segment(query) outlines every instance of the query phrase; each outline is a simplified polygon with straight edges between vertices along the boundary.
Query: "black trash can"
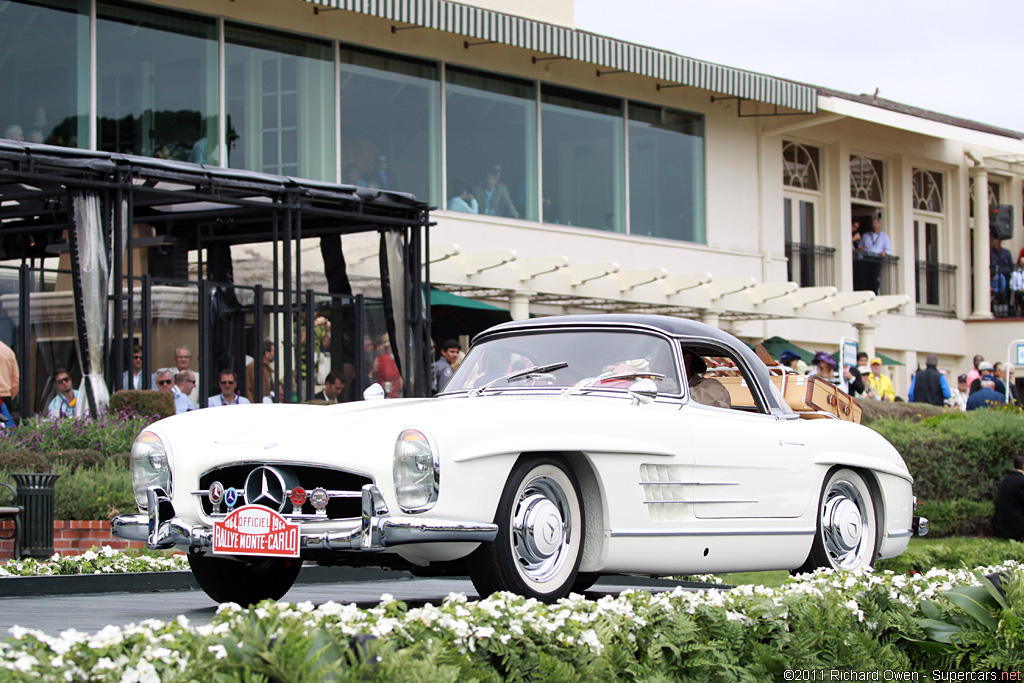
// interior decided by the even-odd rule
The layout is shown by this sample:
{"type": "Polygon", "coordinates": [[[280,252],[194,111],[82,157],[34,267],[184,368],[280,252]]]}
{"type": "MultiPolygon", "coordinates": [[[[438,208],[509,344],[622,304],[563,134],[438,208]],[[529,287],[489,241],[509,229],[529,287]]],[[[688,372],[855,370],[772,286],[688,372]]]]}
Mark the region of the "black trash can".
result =
{"type": "Polygon", "coordinates": [[[11,473],[17,487],[17,504],[24,509],[22,516],[22,530],[21,557],[48,558],[54,554],[53,541],[55,482],[60,475],[52,473],[11,473]]]}

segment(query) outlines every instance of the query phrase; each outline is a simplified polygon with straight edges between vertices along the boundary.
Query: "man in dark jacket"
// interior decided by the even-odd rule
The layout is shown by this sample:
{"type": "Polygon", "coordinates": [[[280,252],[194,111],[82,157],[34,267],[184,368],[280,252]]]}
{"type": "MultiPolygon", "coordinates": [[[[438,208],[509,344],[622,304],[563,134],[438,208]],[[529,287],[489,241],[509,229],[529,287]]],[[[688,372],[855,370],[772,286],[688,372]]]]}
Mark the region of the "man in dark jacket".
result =
{"type": "Polygon", "coordinates": [[[1019,454],[1014,457],[1014,469],[1005,476],[1000,484],[994,511],[993,522],[994,531],[997,536],[1024,541],[1024,455],[1019,454]]]}
{"type": "Polygon", "coordinates": [[[909,402],[927,403],[938,406],[943,406],[945,400],[951,396],[950,388],[946,379],[937,369],[938,360],[936,354],[929,354],[926,359],[926,367],[915,374],[908,393],[909,402]]]}

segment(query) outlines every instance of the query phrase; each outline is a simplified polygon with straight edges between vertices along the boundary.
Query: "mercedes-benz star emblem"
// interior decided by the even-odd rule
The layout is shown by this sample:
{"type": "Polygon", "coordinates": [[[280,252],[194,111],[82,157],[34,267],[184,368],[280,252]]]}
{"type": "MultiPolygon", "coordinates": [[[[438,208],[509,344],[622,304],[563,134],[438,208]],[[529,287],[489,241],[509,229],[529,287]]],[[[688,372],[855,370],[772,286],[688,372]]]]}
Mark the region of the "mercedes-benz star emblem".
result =
{"type": "Polygon", "coordinates": [[[256,504],[266,506],[279,512],[283,512],[287,499],[286,492],[287,488],[282,473],[275,468],[267,466],[261,466],[253,469],[246,478],[244,488],[245,500],[247,504],[256,504]]]}

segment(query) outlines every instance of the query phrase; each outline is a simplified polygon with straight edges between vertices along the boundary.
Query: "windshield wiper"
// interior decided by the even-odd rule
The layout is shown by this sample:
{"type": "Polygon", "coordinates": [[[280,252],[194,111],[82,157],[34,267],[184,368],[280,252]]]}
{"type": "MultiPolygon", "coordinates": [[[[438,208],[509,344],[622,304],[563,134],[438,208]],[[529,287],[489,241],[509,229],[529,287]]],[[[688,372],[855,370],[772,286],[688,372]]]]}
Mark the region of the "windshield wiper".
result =
{"type": "Polygon", "coordinates": [[[632,371],[603,376],[585,378],[572,387],[567,389],[563,392],[563,396],[568,396],[579,392],[596,384],[602,383],[610,381],[644,378],[648,378],[660,381],[664,381],[666,377],[664,374],[640,370],[632,371]]]}
{"type": "Polygon", "coordinates": [[[568,367],[568,362],[561,361],[557,362],[516,371],[497,378],[476,389],[470,391],[469,396],[478,396],[496,383],[503,381],[511,382],[517,380],[542,378],[544,374],[553,371],[562,369],[568,367]]]}

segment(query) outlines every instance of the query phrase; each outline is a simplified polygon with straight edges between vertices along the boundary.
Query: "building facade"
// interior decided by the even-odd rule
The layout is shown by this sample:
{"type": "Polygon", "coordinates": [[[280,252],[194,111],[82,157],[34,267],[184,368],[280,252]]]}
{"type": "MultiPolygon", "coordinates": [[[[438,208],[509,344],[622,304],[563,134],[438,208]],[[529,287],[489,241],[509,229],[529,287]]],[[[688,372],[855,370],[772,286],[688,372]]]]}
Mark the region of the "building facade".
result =
{"type": "MultiPolygon", "coordinates": [[[[0,8],[0,43],[7,45],[0,101],[0,132],[8,139],[174,160],[411,193],[435,207],[424,274],[437,287],[509,308],[513,317],[602,310],[650,311],[703,319],[752,342],[779,335],[806,349],[835,351],[844,337],[900,361],[892,379],[904,396],[920,356],[934,352],[953,374],[968,370],[971,355],[1003,359],[1010,341],[1024,337],[1024,326],[992,291],[990,207],[1012,206],[1011,237],[1001,243],[1015,259],[1022,246],[1024,135],[868,97],[831,91],[720,66],[575,30],[572,1],[476,0],[468,4],[439,0],[331,0],[111,2],[100,0],[11,0],[0,8]],[[856,250],[851,236],[855,223],[863,236],[876,219],[891,245],[882,257],[856,250]]],[[[323,273],[314,253],[302,266],[323,273]]]]}

